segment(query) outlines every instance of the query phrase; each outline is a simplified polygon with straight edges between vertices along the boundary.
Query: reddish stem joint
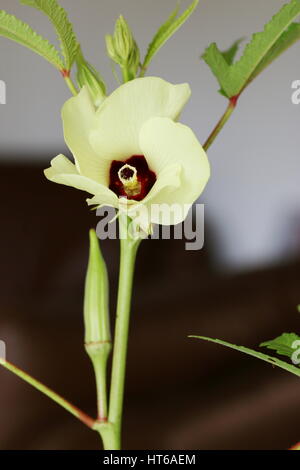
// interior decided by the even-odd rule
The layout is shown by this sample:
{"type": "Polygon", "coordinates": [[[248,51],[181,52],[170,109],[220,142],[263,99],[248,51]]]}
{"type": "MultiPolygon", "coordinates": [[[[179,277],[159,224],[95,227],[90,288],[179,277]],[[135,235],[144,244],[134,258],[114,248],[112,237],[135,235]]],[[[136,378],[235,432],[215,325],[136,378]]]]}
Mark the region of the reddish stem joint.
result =
{"type": "Polygon", "coordinates": [[[240,96],[240,94],[238,94],[234,96],[229,99],[230,105],[233,108],[235,108],[237,104],[238,100],[240,96]]]}
{"type": "Polygon", "coordinates": [[[61,73],[63,77],[63,78],[67,78],[70,77],[70,70],[65,69],[61,69],[61,73]]]}

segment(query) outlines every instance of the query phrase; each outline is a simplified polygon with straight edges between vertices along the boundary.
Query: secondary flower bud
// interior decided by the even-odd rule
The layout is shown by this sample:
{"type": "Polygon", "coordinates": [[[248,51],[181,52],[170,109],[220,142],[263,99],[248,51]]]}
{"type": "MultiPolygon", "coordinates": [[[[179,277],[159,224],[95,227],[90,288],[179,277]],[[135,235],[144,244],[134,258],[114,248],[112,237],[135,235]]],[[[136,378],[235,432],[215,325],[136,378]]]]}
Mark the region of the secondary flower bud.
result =
{"type": "Polygon", "coordinates": [[[120,65],[122,64],[122,60],[121,59],[117,54],[115,50],[114,40],[113,36],[109,35],[106,35],[105,38],[107,51],[108,55],[112,60],[120,65]]]}
{"type": "Polygon", "coordinates": [[[123,16],[121,15],[116,22],[113,36],[109,35],[106,35],[106,45],[108,54],[111,59],[118,64],[123,68],[127,68],[135,76],[138,67],[140,58],[139,49],[134,39],[132,32],[123,16]]]}
{"type": "Polygon", "coordinates": [[[76,60],[77,66],[77,81],[81,89],[85,84],[88,88],[94,103],[97,108],[106,96],[106,90],[105,85],[99,73],[95,70],[93,66],[86,61],[80,51],[78,55],[76,60]]]}
{"type": "Polygon", "coordinates": [[[134,46],[132,49],[130,57],[128,61],[128,67],[133,76],[134,77],[135,77],[140,64],[140,54],[139,49],[136,43],[137,42],[134,42],[134,46]]]}
{"type": "Polygon", "coordinates": [[[105,344],[110,345],[111,336],[110,332],[108,300],[108,276],[105,262],[101,253],[97,236],[94,230],[90,230],[90,253],[85,286],[84,311],[85,333],[85,339],[86,347],[94,350],[99,349],[105,344]]]}
{"type": "Polygon", "coordinates": [[[115,43],[115,47],[120,57],[127,61],[129,57],[134,46],[134,41],[133,36],[129,27],[122,14],[116,22],[114,37],[115,43]]]}

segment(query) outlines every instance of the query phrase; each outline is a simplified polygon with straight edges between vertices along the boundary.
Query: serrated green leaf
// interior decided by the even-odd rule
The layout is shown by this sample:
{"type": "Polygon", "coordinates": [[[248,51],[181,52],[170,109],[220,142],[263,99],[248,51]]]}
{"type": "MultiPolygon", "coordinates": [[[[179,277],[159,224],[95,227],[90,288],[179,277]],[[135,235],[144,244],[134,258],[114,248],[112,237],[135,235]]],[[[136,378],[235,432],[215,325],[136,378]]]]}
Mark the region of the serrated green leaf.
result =
{"type": "Polygon", "coordinates": [[[38,34],[28,25],[14,16],[9,14],[3,10],[0,10],[0,35],[12,40],[30,49],[44,58],[58,69],[61,70],[64,66],[58,51],[50,42],[38,34]]]}
{"type": "Polygon", "coordinates": [[[211,43],[205,51],[202,56],[203,59],[207,64],[217,79],[221,87],[221,93],[225,96],[229,98],[235,95],[235,89],[231,85],[231,81],[230,72],[233,66],[234,65],[229,65],[222,52],[217,47],[216,43],[211,43]]]}
{"type": "Polygon", "coordinates": [[[142,70],[145,70],[149,65],[151,61],[156,54],[160,49],[167,41],[187,20],[195,10],[200,0],[194,0],[190,6],[178,17],[179,7],[179,3],[175,10],[171,14],[167,20],[159,29],[155,35],[149,46],[144,62],[142,66],[142,70]]]}
{"type": "Polygon", "coordinates": [[[176,7],[171,13],[167,20],[158,30],[148,47],[147,55],[144,62],[145,64],[148,59],[149,52],[154,48],[155,44],[159,41],[159,38],[163,36],[168,30],[176,19],[178,15],[180,7],[180,3],[178,2],[176,7]]]}
{"type": "Polygon", "coordinates": [[[241,346],[237,346],[228,342],[216,339],[200,336],[193,336],[195,335],[189,337],[203,340],[224,346],[238,351],[254,357],[262,360],[263,361],[271,364],[289,372],[299,377],[300,377],[300,368],[280,360],[274,357],[269,356],[260,352],[241,346]]]}
{"type": "Polygon", "coordinates": [[[262,32],[254,34],[250,43],[246,46],[242,57],[236,62],[229,66],[222,53],[218,48],[216,44],[212,44],[208,47],[202,57],[210,67],[222,88],[228,98],[238,95],[260,72],[298,39],[298,27],[290,25],[294,19],[300,15],[300,0],[291,0],[289,4],[284,5],[278,13],[266,25],[262,32]]]}
{"type": "Polygon", "coordinates": [[[274,350],[278,353],[277,354],[285,356],[291,358],[294,352],[295,352],[295,347],[294,349],[293,345],[295,341],[300,341],[300,336],[294,333],[283,333],[283,334],[276,338],[272,340],[264,342],[260,344],[260,347],[265,347],[269,349],[274,350]]]}
{"type": "Polygon", "coordinates": [[[65,10],[58,4],[57,0],[20,0],[20,3],[24,5],[30,6],[46,14],[54,26],[56,33],[61,45],[62,53],[65,59],[65,69],[70,70],[75,60],[78,50],[79,45],[71,23],[65,10]]]}
{"type": "Polygon", "coordinates": [[[257,33],[254,35],[251,41],[246,47],[243,55],[239,61],[234,65],[236,78],[235,79],[238,93],[247,82],[260,64],[292,22],[300,13],[300,0],[293,0],[288,4],[284,5],[280,10],[265,27],[263,32],[257,33]]]}
{"type": "Polygon", "coordinates": [[[221,53],[228,64],[228,65],[232,65],[232,63],[233,63],[237,53],[240,45],[244,38],[240,38],[233,43],[231,47],[221,53]]]}
{"type": "Polygon", "coordinates": [[[251,76],[250,80],[252,80],[264,70],[268,66],[297,41],[300,40],[300,23],[292,23],[276,42],[260,63],[251,76]]]}

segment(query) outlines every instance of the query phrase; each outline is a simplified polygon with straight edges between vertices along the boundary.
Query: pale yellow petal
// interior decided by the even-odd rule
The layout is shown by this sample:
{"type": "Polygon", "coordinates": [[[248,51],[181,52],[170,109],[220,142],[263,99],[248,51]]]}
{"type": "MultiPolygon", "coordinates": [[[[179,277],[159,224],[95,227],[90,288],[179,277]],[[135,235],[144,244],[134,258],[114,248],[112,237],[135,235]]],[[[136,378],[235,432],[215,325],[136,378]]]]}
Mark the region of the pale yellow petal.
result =
{"type": "Polygon", "coordinates": [[[118,198],[110,189],[94,180],[81,175],[73,164],[63,155],[59,155],[51,161],[51,167],[44,171],[45,175],[50,181],[72,187],[89,193],[96,197],[100,201],[99,204],[104,204],[116,207],[118,204],[118,198]]]}
{"type": "MultiPolygon", "coordinates": [[[[132,218],[137,217],[140,222],[140,225],[143,230],[148,233],[150,228],[151,223],[160,224],[172,225],[177,222],[178,215],[178,211],[176,207],[176,218],[171,213],[171,218],[170,215],[169,204],[158,202],[161,201],[167,201],[170,196],[168,196],[181,186],[181,180],[180,176],[181,172],[181,165],[176,164],[166,167],[158,176],[155,184],[147,196],[140,203],[136,203],[131,207],[129,205],[128,215],[132,218]],[[145,227],[148,227],[147,231],[145,227]]],[[[179,209],[181,211],[181,205],[179,209]]]]}
{"type": "MultiPolygon", "coordinates": [[[[150,168],[158,175],[158,180],[156,184],[159,182],[159,175],[164,175],[161,187],[158,191],[154,186],[144,201],[149,205],[155,205],[166,204],[175,208],[178,205],[177,215],[173,216],[174,223],[180,223],[186,216],[190,206],[200,195],[204,189],[210,175],[210,166],[205,152],[190,128],[166,118],[153,118],[146,122],[141,130],[140,137],[140,145],[150,168]],[[171,165],[175,165],[179,166],[181,170],[178,176],[180,183],[172,184],[172,177],[169,178],[170,185],[165,171],[171,165]]],[[[152,222],[158,223],[158,216],[152,216],[152,222]]]]}
{"type": "Polygon", "coordinates": [[[94,126],[96,111],[87,87],[85,85],[78,95],[68,100],[64,105],[62,109],[62,115],[65,141],[72,152],[75,159],[77,169],[81,175],[91,178],[107,186],[108,184],[109,171],[107,161],[101,160],[90,144],[89,137],[91,128],[94,126]]]}
{"type": "Polygon", "coordinates": [[[148,77],[133,80],[121,86],[112,93],[103,103],[97,111],[97,119],[91,135],[90,141],[96,153],[109,160],[122,160],[141,153],[141,149],[139,139],[139,133],[144,123],[151,118],[156,116],[176,119],[182,110],[190,96],[190,89],[188,84],[173,85],[157,77],[148,77]]]}

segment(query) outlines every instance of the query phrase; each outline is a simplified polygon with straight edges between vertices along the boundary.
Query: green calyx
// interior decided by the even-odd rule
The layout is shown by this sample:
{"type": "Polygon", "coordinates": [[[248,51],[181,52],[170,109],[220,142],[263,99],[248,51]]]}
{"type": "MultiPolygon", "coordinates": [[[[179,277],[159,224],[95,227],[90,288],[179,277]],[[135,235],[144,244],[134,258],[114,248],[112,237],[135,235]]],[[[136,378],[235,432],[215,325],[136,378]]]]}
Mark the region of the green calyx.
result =
{"type": "Polygon", "coordinates": [[[105,35],[108,56],[124,70],[126,70],[129,77],[129,79],[135,78],[140,62],[140,54],[139,49],[128,24],[122,15],[116,21],[114,33],[113,35],[105,35]]]}
{"type": "Polygon", "coordinates": [[[76,76],[79,87],[87,86],[96,107],[98,107],[106,96],[106,87],[104,82],[101,76],[93,66],[88,62],[84,58],[80,48],[78,54],[76,58],[77,72],[76,76]]]}

